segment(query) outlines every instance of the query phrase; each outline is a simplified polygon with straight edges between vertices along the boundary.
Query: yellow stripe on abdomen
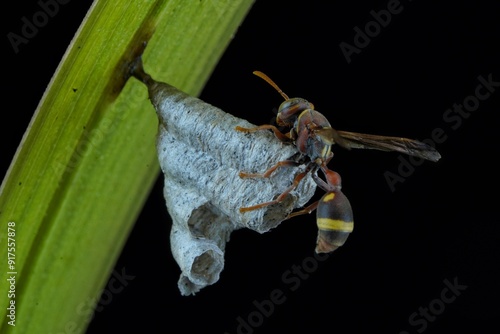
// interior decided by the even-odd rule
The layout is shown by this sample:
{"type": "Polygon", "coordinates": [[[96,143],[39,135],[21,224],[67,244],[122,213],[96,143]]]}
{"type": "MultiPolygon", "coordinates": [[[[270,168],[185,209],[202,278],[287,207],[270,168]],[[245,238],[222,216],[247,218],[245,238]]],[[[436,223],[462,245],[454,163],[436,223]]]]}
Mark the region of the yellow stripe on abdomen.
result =
{"type": "Polygon", "coordinates": [[[352,221],[348,222],[336,219],[326,218],[317,218],[317,223],[318,229],[323,230],[328,230],[346,232],[352,232],[353,230],[353,223],[352,221]]]}
{"type": "Polygon", "coordinates": [[[335,198],[335,194],[334,192],[330,192],[330,193],[325,194],[323,198],[320,200],[324,203],[331,201],[335,198]]]}

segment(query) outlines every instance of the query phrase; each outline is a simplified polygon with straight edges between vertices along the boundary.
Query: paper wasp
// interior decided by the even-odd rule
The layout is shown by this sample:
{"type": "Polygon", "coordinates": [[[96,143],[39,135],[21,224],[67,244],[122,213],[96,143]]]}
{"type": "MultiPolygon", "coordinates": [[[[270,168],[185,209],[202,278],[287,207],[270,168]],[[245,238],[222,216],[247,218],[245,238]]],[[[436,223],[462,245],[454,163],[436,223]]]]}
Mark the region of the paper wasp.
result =
{"type": "Polygon", "coordinates": [[[394,151],[436,162],[442,157],[433,147],[419,141],[405,138],[374,135],[343,131],[338,131],[332,128],[326,117],[314,109],[314,105],[303,98],[290,98],[266,75],[258,70],[253,73],[263,79],[278,91],[285,100],[279,107],[276,119],[277,126],[290,128],[289,133],[282,133],[276,126],[267,124],[251,128],[236,127],[237,131],[249,133],[261,130],[272,130],[277,138],[282,141],[294,144],[302,157],[297,160],[288,160],[279,162],[261,174],[255,174],[240,172],[240,178],[269,178],[278,167],[306,164],[305,171],[296,175],[291,186],[287,189],[274,200],[247,207],[240,208],[240,213],[259,209],[283,201],[289,193],[295,189],[306,175],[310,174],[319,187],[326,192],[322,198],[303,209],[290,214],[286,219],[311,212],[317,209],[317,217],[318,235],[316,249],[316,253],[329,253],[342,246],[353,229],[353,214],[348,198],[341,192],[341,179],[338,173],[329,169],[327,165],[334,155],[330,147],[335,144],[347,149],[355,148],[372,149],[387,151],[394,151]],[[318,169],[323,172],[326,182],[317,175],[318,169]]]}

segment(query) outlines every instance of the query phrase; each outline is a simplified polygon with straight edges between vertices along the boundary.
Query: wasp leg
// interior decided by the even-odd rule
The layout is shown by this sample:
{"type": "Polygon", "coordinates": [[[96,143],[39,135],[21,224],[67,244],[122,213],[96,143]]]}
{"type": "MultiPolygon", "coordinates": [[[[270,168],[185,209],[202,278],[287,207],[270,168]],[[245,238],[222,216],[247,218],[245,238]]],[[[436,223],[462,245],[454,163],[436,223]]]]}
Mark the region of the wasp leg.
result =
{"type": "MultiPolygon", "coordinates": [[[[328,183],[323,180],[319,177],[315,171],[313,171],[312,176],[313,179],[319,187],[323,190],[328,193],[334,191],[340,191],[341,186],[340,185],[340,175],[337,173],[328,169],[324,164],[321,169],[327,178],[328,183]]],[[[309,214],[316,209],[323,199],[315,202],[299,211],[293,212],[289,215],[288,215],[286,219],[305,214],[309,214]]]]}
{"type": "Polygon", "coordinates": [[[283,133],[279,131],[279,129],[272,125],[262,125],[252,128],[245,128],[238,126],[235,127],[235,130],[242,132],[249,133],[255,132],[257,131],[271,129],[275,135],[280,141],[287,142],[291,142],[292,140],[288,134],[283,134],[283,133]]]}
{"type": "Polygon", "coordinates": [[[241,178],[269,178],[276,169],[283,166],[296,166],[301,164],[291,160],[285,160],[279,162],[273,166],[271,167],[263,173],[253,173],[239,172],[240,179],[241,178]]]}
{"type": "Polygon", "coordinates": [[[304,177],[311,171],[307,170],[303,172],[298,174],[294,179],[292,185],[289,187],[273,201],[266,202],[251,206],[247,207],[242,207],[239,209],[241,213],[255,210],[260,209],[264,207],[282,202],[290,192],[294,190],[299,184],[304,177]]]}
{"type": "Polygon", "coordinates": [[[320,202],[319,200],[304,208],[301,210],[294,212],[293,212],[286,217],[285,220],[289,219],[293,217],[305,214],[309,214],[315,210],[316,210],[320,202]]]}

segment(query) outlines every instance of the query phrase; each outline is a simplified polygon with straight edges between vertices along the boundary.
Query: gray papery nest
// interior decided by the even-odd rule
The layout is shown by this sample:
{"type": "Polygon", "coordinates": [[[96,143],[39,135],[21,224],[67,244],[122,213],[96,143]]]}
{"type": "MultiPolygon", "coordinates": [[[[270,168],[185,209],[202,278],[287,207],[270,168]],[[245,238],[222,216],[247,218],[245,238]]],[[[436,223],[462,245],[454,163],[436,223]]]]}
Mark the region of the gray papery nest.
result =
{"type": "Polygon", "coordinates": [[[167,84],[156,82],[148,76],[142,80],[147,84],[150,98],[159,118],[159,128],[157,148],[160,165],[165,176],[164,193],[167,208],[173,222],[170,239],[172,253],[182,272],[178,284],[182,296],[194,294],[204,287],[216,283],[224,266],[224,250],[232,231],[245,227],[262,234],[279,225],[293,209],[304,206],[314,194],[317,184],[309,177],[305,178],[295,190],[291,192],[283,202],[252,211],[240,213],[239,208],[273,200],[292,184],[295,175],[304,170],[303,166],[278,168],[270,178],[240,178],[238,172],[262,173],[279,161],[291,159],[298,152],[295,146],[284,144],[269,131],[259,131],[249,135],[235,130],[236,126],[250,128],[256,126],[244,120],[233,116],[213,106],[186,94],[167,84]]]}

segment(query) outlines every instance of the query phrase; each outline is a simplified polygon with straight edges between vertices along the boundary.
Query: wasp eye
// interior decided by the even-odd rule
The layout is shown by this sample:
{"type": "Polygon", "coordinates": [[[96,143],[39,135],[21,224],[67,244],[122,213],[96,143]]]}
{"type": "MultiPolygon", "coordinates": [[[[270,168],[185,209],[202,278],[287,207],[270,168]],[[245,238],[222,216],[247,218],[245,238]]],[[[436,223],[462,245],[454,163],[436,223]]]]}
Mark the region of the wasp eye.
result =
{"type": "Polygon", "coordinates": [[[290,123],[297,117],[298,117],[301,112],[307,109],[314,109],[313,104],[304,99],[300,98],[292,98],[283,102],[280,106],[278,112],[278,116],[282,122],[286,123],[290,123]]]}
{"type": "Polygon", "coordinates": [[[314,109],[314,108],[313,104],[302,98],[292,98],[287,100],[282,103],[281,104],[278,111],[286,113],[291,115],[303,110],[310,109],[314,109]]]}

